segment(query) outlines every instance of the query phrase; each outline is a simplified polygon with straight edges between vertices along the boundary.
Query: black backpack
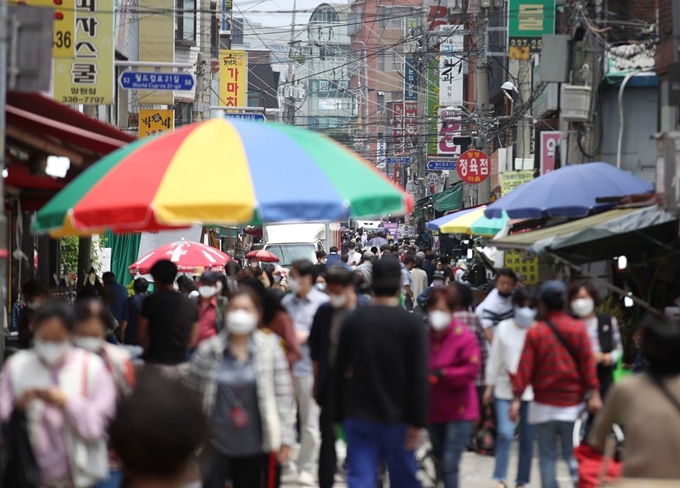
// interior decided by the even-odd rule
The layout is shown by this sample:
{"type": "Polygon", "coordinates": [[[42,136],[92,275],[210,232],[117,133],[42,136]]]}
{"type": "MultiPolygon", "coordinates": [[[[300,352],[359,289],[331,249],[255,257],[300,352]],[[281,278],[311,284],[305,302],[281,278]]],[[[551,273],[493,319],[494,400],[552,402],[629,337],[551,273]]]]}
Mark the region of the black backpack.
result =
{"type": "Polygon", "coordinates": [[[463,276],[463,281],[471,283],[473,286],[478,287],[483,285],[487,283],[486,270],[484,266],[480,263],[474,263],[468,267],[468,269],[463,276]]]}

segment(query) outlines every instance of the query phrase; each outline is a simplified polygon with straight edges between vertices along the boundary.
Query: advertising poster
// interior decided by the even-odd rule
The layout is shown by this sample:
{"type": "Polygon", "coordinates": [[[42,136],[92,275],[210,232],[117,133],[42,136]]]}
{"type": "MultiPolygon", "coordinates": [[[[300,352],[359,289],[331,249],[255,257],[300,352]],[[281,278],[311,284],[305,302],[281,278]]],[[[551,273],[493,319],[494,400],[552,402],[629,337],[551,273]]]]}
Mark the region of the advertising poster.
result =
{"type": "Polygon", "coordinates": [[[248,80],[247,55],[247,51],[225,50],[220,50],[219,91],[219,105],[229,107],[243,107],[247,106],[247,94],[248,80]]]}

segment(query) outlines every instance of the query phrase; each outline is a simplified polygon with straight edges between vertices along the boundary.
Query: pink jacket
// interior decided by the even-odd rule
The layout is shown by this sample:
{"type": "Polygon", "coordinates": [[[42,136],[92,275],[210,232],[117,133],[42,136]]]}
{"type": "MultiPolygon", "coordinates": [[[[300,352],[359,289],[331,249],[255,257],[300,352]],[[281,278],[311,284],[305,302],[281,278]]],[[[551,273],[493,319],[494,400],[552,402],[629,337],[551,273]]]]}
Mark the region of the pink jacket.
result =
{"type": "Polygon", "coordinates": [[[480,351],[478,341],[465,325],[455,319],[450,326],[440,333],[430,332],[430,346],[429,367],[431,374],[431,382],[429,412],[429,423],[440,423],[464,420],[476,420],[479,415],[479,401],[475,383],[480,367],[480,351]]]}

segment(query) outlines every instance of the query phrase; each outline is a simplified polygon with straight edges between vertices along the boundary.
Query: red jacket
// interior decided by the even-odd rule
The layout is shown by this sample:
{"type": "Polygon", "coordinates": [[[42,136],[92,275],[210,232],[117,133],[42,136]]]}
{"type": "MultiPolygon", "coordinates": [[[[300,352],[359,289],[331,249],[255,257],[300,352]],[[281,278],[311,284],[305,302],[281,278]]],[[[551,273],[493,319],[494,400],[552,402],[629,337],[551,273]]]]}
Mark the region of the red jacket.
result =
{"type": "Polygon", "coordinates": [[[429,414],[428,419],[429,423],[440,423],[463,420],[476,420],[479,416],[479,403],[476,387],[476,378],[481,365],[478,341],[466,326],[455,319],[450,326],[439,334],[430,331],[430,344],[429,367],[431,373],[441,375],[431,386],[430,393],[429,414]]]}
{"type": "Polygon", "coordinates": [[[560,312],[550,312],[547,318],[552,322],[565,340],[569,343],[577,358],[576,362],[566,348],[557,338],[549,326],[542,321],[528,331],[517,373],[512,379],[514,397],[519,397],[528,385],[532,384],[535,402],[562,407],[577,405],[582,402],[587,391],[599,389],[595,363],[585,323],[560,312]]]}

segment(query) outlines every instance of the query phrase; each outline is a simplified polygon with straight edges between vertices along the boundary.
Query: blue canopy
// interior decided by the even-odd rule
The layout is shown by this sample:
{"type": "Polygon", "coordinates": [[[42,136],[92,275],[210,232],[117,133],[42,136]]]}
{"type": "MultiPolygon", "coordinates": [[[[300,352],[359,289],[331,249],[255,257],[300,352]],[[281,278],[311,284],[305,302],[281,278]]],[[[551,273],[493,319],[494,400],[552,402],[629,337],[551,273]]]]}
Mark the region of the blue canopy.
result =
{"type": "Polygon", "coordinates": [[[614,206],[618,202],[604,203],[597,203],[597,199],[623,197],[654,192],[654,186],[607,163],[597,162],[566,166],[542,176],[520,186],[487,207],[485,215],[490,218],[501,218],[504,210],[511,219],[559,217],[586,217],[592,210],[602,211],[614,206]]]}

